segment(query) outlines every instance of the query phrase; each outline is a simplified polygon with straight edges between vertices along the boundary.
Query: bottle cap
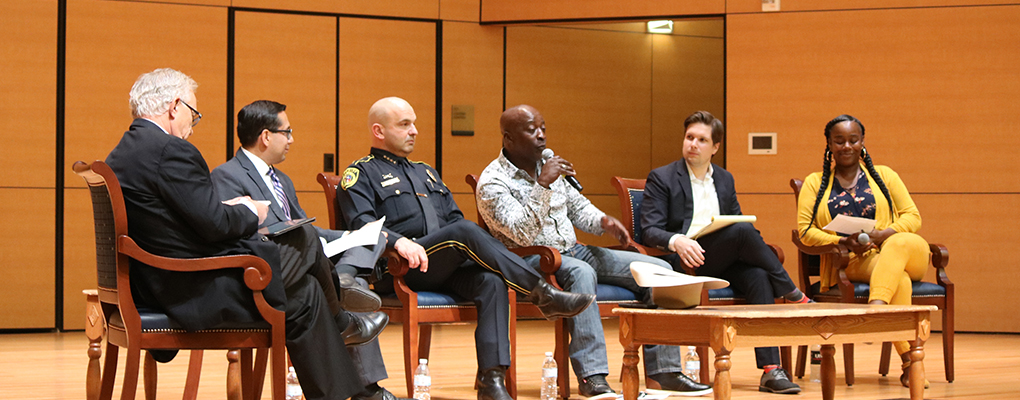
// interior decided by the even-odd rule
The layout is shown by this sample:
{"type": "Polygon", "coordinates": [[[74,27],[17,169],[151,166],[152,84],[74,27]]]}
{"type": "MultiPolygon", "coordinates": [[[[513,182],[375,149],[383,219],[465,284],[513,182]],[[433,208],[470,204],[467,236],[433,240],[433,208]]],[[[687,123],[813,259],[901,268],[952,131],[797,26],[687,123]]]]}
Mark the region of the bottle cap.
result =
{"type": "Polygon", "coordinates": [[[551,357],[553,356],[553,352],[545,352],[545,356],[547,357],[551,357]]]}

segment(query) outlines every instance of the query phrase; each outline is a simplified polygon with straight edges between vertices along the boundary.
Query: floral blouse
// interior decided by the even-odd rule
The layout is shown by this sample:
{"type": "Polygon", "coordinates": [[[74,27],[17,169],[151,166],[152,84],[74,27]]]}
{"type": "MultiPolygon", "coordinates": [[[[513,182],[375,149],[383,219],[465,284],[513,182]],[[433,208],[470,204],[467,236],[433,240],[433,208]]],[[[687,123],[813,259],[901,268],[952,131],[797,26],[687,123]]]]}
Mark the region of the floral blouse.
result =
{"type": "Polygon", "coordinates": [[[858,173],[856,185],[850,188],[843,188],[838,179],[831,177],[834,181],[828,202],[829,213],[834,217],[839,214],[856,217],[875,219],[876,209],[876,201],[874,195],[864,171],[862,170],[858,173]]]}

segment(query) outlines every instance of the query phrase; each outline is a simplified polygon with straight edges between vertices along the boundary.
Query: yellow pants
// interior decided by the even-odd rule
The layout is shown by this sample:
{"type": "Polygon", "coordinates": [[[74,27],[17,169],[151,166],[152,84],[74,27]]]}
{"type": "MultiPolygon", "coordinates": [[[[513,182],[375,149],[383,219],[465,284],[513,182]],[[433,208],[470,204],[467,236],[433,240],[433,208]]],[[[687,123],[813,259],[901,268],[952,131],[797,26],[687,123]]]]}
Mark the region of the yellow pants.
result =
{"type": "MultiPolygon", "coordinates": [[[[916,233],[896,233],[886,239],[878,251],[871,251],[860,257],[852,257],[846,271],[848,277],[851,281],[870,282],[870,300],[882,300],[889,304],[910,305],[912,301],[912,281],[920,281],[925,275],[930,259],[930,251],[928,243],[916,233]]],[[[898,354],[903,354],[910,349],[907,341],[893,343],[898,354]]]]}

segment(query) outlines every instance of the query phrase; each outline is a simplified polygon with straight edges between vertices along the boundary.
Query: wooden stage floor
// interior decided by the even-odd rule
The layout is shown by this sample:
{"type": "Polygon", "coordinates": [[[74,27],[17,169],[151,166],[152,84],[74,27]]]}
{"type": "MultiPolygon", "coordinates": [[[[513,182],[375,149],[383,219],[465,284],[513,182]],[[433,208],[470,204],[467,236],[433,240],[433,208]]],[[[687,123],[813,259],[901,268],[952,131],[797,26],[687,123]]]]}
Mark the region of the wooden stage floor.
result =
{"type": "MultiPolygon", "coordinates": [[[[82,332],[0,334],[0,399],[84,399],[87,340],[82,332]]],[[[926,393],[925,399],[1020,399],[1020,334],[956,334],[956,382],[945,382],[940,333],[934,333],[926,345],[925,369],[932,386],[926,393]]],[[[433,332],[432,358],[430,364],[433,382],[432,397],[437,400],[454,399],[472,400],[476,397],[472,387],[476,368],[473,341],[473,325],[437,326],[433,332]]],[[[835,395],[837,399],[903,399],[909,397],[908,389],[899,386],[899,362],[891,368],[889,376],[883,377],[877,374],[880,343],[856,345],[856,384],[850,388],[844,384],[841,346],[836,346],[837,384],[835,395]]],[[[545,351],[552,351],[552,323],[543,321],[521,321],[519,325],[518,349],[519,399],[535,399],[539,398],[540,370],[545,351]]],[[[748,399],[821,398],[820,385],[804,379],[794,380],[805,389],[798,397],[757,392],[760,371],[756,370],[752,349],[737,348],[733,353],[732,399],[748,399]]],[[[380,383],[399,396],[404,396],[402,357],[401,326],[394,323],[381,334],[381,343],[390,378],[380,383]]],[[[225,351],[206,351],[199,395],[199,399],[225,399],[225,351]]],[[[182,352],[173,362],[160,365],[158,399],[180,398],[187,366],[187,352],[182,352]]],[[[609,382],[618,392],[623,388],[619,380],[622,355],[616,320],[605,320],[610,373],[609,382]]],[[[119,398],[121,381],[119,375],[114,398],[119,398]]],[[[572,399],[580,399],[573,384],[572,399]]],[[[144,398],[140,384],[137,398],[144,398]]],[[[123,371],[123,352],[121,352],[121,366],[117,371],[123,371]]],[[[262,398],[269,400],[268,389],[262,398]]]]}

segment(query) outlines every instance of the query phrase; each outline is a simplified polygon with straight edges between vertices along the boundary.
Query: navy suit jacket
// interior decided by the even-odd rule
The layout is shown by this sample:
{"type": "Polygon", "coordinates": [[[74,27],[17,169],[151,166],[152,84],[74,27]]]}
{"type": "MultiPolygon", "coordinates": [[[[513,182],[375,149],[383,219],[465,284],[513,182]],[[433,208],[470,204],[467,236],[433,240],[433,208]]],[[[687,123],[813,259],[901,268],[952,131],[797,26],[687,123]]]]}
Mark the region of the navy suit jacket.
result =
{"type": "MultiPolygon", "coordinates": [[[[263,293],[270,304],[279,309],[284,309],[285,296],[281,279],[280,255],[276,245],[257,234],[258,217],[243,205],[228,206],[221,203],[221,197],[214,188],[206,162],[197,148],[187,141],[167,134],[151,121],[137,118],[105,160],[121,183],[128,219],[128,233],[142,249],[157,255],[176,258],[193,258],[240,254],[253,254],[266,260],[272,268],[273,278],[263,293]]],[[[176,272],[153,268],[132,260],[132,289],[136,303],[160,309],[188,330],[207,329],[232,324],[263,320],[254,305],[251,292],[244,286],[242,271],[238,269],[191,272],[176,272]]]]}
{"type": "MultiPolygon", "coordinates": [[[[693,218],[693,205],[690,175],[685,160],[681,159],[665,166],[656,169],[650,172],[647,178],[641,206],[641,238],[644,245],[668,251],[669,240],[675,233],[686,234],[693,218]]],[[[713,175],[714,185],[719,201],[721,215],[740,215],[741,211],[737,199],[732,174],[713,163],[713,175]]]]}
{"type": "MultiPolygon", "coordinates": [[[[285,220],[285,215],[271,188],[267,187],[263,179],[252,162],[242,150],[238,149],[234,158],[212,170],[212,179],[223,200],[234,198],[240,196],[249,196],[254,200],[266,200],[271,201],[267,217],[261,226],[265,226],[285,220]]],[[[277,168],[275,172],[282,186],[290,207],[290,214],[292,219],[306,218],[306,214],[300,206],[294,184],[287,174],[277,168]]],[[[334,240],[342,235],[343,231],[328,230],[315,226],[318,235],[329,240],[334,240]]]]}

